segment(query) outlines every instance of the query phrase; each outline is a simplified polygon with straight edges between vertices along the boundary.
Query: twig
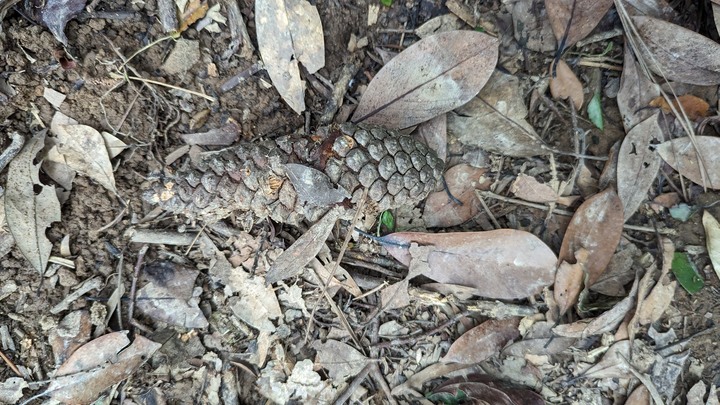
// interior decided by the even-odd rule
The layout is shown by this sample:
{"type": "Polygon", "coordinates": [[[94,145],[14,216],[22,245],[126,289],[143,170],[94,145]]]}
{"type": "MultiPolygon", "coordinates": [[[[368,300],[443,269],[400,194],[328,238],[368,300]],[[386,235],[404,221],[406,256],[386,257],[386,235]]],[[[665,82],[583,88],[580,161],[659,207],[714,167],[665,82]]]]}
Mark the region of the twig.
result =
{"type": "Polygon", "coordinates": [[[24,377],[23,375],[14,363],[3,353],[1,349],[0,350],[0,357],[8,366],[18,377],[24,377]]]}
{"type": "Polygon", "coordinates": [[[25,141],[24,137],[17,132],[13,132],[9,135],[12,137],[12,141],[10,145],[0,154],[0,173],[9,163],[20,151],[24,145],[25,141]]]}
{"type": "Polygon", "coordinates": [[[123,78],[127,80],[131,80],[158,85],[180,91],[199,97],[203,98],[215,104],[216,100],[214,97],[188,89],[154,80],[131,76],[127,75],[121,75],[117,73],[110,72],[110,77],[115,79],[119,79],[123,78]]]}
{"type": "Polygon", "coordinates": [[[373,367],[373,363],[369,361],[366,365],[347,387],[345,391],[335,400],[334,405],[341,405],[348,401],[354,392],[358,389],[373,367]]]}
{"type": "Polygon", "coordinates": [[[247,69],[231,77],[221,84],[219,88],[219,93],[224,93],[232,89],[256,73],[265,68],[261,61],[252,65],[247,69]]]}
{"type": "Polygon", "coordinates": [[[138,253],[138,256],[134,270],[133,279],[132,278],[130,293],[129,292],[130,302],[128,308],[128,318],[132,325],[134,322],[134,306],[136,295],[137,279],[138,281],[140,270],[143,265],[145,255],[148,249],[148,245],[144,244],[140,249],[138,253]]]}
{"type": "Polygon", "coordinates": [[[485,199],[479,195],[476,194],[477,197],[479,201],[486,213],[488,215],[496,229],[500,229],[502,227],[501,226],[490,209],[485,201],[485,199]]]}

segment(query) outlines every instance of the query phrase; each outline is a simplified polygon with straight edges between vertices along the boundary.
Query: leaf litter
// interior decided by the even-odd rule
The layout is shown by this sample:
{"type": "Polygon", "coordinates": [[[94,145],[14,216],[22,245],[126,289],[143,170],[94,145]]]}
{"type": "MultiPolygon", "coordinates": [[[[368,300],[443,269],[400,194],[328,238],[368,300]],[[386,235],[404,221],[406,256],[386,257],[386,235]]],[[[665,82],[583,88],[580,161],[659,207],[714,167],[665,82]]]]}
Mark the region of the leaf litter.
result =
{"type": "MultiPolygon", "coordinates": [[[[312,47],[327,43],[346,52],[333,11],[306,2],[284,2],[274,10],[286,13],[292,51],[273,67],[266,49],[259,52],[275,88],[264,85],[262,77],[243,76],[243,69],[259,60],[252,47],[243,45],[242,54],[218,59],[212,53],[224,37],[222,7],[204,10],[182,20],[198,30],[183,29],[179,35],[191,38],[195,55],[179,72],[162,71],[162,59],[150,49],[135,66],[205,91],[215,91],[208,79],[236,73],[242,78],[241,91],[221,97],[220,111],[179,97],[166,105],[177,104],[179,121],[155,128],[153,120],[124,114],[125,105],[98,121],[73,109],[79,104],[76,91],[52,76],[46,87],[62,90],[68,99],[60,106],[81,122],[56,123],[34,166],[44,159],[41,179],[46,174],[66,189],[62,225],[53,225],[46,234],[75,268],[73,272],[52,263],[43,284],[61,302],[49,315],[50,326],[62,317],[63,332],[88,321],[74,321],[80,308],[111,312],[95,317],[93,336],[122,329],[107,323],[125,305],[106,307],[102,297],[132,278],[108,279],[110,288],[102,289],[102,277],[88,278],[88,262],[94,264],[93,271],[116,277],[113,268],[132,270],[124,255],[135,255],[138,247],[113,236],[117,228],[91,246],[75,224],[87,221],[98,209],[81,201],[97,183],[131,200],[132,215],[123,218],[123,227],[161,227],[185,241],[180,248],[151,241],[150,262],[170,258],[174,269],[148,282],[154,265],[136,264],[141,274],[133,305],[141,317],[129,320],[158,332],[172,334],[184,349],[163,353],[172,363],[160,364],[155,356],[138,372],[137,367],[125,367],[119,379],[153,370],[154,375],[174,375],[174,387],[152,391],[156,401],[192,395],[211,404],[224,386],[241,388],[226,394],[278,402],[332,401],[346,396],[355,402],[386,394],[392,403],[433,391],[458,396],[458,390],[490,402],[529,403],[539,399],[527,387],[558,403],[593,392],[623,400],[640,382],[650,395],[676,397],[683,371],[672,364],[686,364],[688,353],[663,354],[665,358],[642,358],[649,338],[642,332],[658,322],[671,329],[685,307],[667,257],[659,273],[649,255],[658,249],[654,229],[665,235],[669,223],[663,212],[638,208],[671,192],[697,208],[707,204],[694,201],[701,187],[712,180],[699,175],[698,185],[677,181],[677,175],[657,158],[669,149],[663,160],[692,180],[694,166],[700,166],[690,152],[655,144],[667,139],[665,123],[675,124],[667,109],[680,106],[694,119],[708,118],[700,93],[682,90],[676,102],[664,103],[627,50],[617,102],[625,129],[618,127],[610,87],[616,83],[621,41],[596,35],[572,50],[576,94],[599,94],[604,122],[604,133],[585,124],[590,111],[568,108],[568,101],[548,99],[539,77],[545,77],[555,41],[563,41],[563,49],[593,33],[590,32],[607,11],[608,2],[578,3],[571,12],[570,1],[545,4],[553,22],[566,17],[541,62],[529,60],[514,41],[524,41],[530,33],[520,22],[521,4],[498,27],[460,2],[447,1],[454,42],[462,44],[478,35],[462,27],[463,22],[500,34],[490,41],[497,48],[455,76],[461,92],[444,92],[445,96],[403,91],[402,80],[443,49],[429,48],[429,52],[406,56],[409,59],[383,84],[373,53],[386,45],[396,52],[415,40],[411,34],[377,33],[342,21],[369,41],[362,66],[348,87],[341,117],[351,116],[355,101],[365,89],[360,106],[378,96],[388,116],[378,121],[381,126],[411,126],[432,118],[423,134],[456,172],[468,168],[472,148],[484,149],[472,174],[454,177],[447,173],[450,195],[439,187],[434,195],[446,205],[435,206],[431,199],[423,207],[408,207],[398,223],[401,231],[372,243],[358,233],[346,235],[354,224],[330,215],[317,227],[295,228],[269,222],[254,227],[235,220],[207,225],[169,216],[141,218],[150,212],[133,200],[138,184],[164,175],[145,172],[146,166],[169,172],[187,162],[179,152],[174,168],[158,164],[187,134],[193,143],[222,127],[216,145],[225,145],[242,135],[245,138],[282,134],[303,125],[291,111],[323,105],[323,94],[336,83],[339,55],[328,51],[328,65],[321,72],[315,68],[325,64],[325,52],[312,47]],[[599,146],[624,136],[616,170],[605,170],[605,183],[597,183],[606,150],[599,146]],[[494,319],[494,312],[479,312],[472,302],[522,308],[524,318],[494,319]],[[270,70],[300,63],[307,69],[291,79],[292,95],[270,70]],[[600,63],[606,94],[595,87],[585,91],[588,63],[600,63]],[[463,79],[489,76],[497,65],[498,70],[476,97],[463,79]],[[462,367],[479,365],[489,374],[451,378],[462,367]],[[583,386],[559,386],[573,376],[591,378],[583,386]],[[382,256],[383,249],[397,254],[408,269],[382,256]],[[75,142],[93,141],[93,148],[69,147],[68,133],[75,142]],[[277,91],[290,107],[261,97],[277,91]],[[298,28],[310,27],[313,34],[326,34],[309,40],[309,49],[299,43],[313,36],[298,28]],[[199,109],[210,111],[209,118],[193,121],[199,109]],[[480,209],[475,191],[488,189],[480,209]],[[226,116],[236,119],[237,125],[225,131],[226,116]],[[161,308],[165,300],[184,303],[173,308],[161,308]],[[418,110],[392,100],[421,104],[418,110]],[[222,23],[209,30],[201,28],[213,21],[222,23]],[[573,155],[555,154],[555,150],[574,150],[573,155]],[[287,241],[299,240],[283,255],[287,241]],[[174,372],[191,364],[192,373],[174,372]],[[448,141],[442,132],[447,114],[448,141]],[[585,203],[579,206],[575,196],[582,193],[585,203]],[[624,221],[627,239],[619,241],[624,221]],[[324,57],[306,58],[305,50],[324,57]],[[477,229],[512,228],[479,233],[477,229]],[[102,295],[82,302],[82,295],[102,295]],[[613,56],[594,60],[593,53],[613,56]],[[474,122],[458,130],[458,122],[474,122]],[[231,354],[221,360],[214,352],[231,354]]],[[[301,194],[306,204],[344,204],[344,194],[327,199],[326,192],[311,185],[301,194]]],[[[684,243],[678,253],[689,264],[705,260],[701,240],[684,243]]],[[[86,397],[60,389],[58,395],[73,395],[71,401],[94,401],[114,378],[92,385],[86,397]]],[[[302,167],[291,181],[295,189],[302,184],[328,183],[302,167]]],[[[145,108],[151,91],[155,106],[163,106],[165,94],[141,86],[138,101],[145,108]]],[[[258,42],[288,37],[264,32],[277,27],[248,26],[258,42]]],[[[46,124],[53,107],[44,99],[36,119],[46,124]]],[[[704,223],[708,253],[712,255],[711,222],[706,216],[704,223]]],[[[131,101],[136,95],[129,85],[112,91],[131,101]]],[[[6,378],[4,386],[22,396],[23,385],[6,378]]],[[[95,85],[93,74],[78,64],[83,77],[92,77],[82,92],[95,85]]],[[[4,351],[14,339],[0,325],[4,351]]],[[[130,341],[106,346],[112,357],[130,341]]],[[[87,33],[82,19],[70,42],[87,33]]],[[[549,19],[539,12],[536,27],[549,27],[549,19]]],[[[715,135],[710,125],[697,137],[705,147],[703,138],[715,135]]],[[[74,336],[82,345],[88,340],[87,327],[74,336]]],[[[17,252],[0,263],[16,267],[17,252]]],[[[128,30],[127,41],[118,50],[136,46],[128,30]]],[[[539,49],[547,46],[542,37],[531,38],[539,49]]],[[[383,19],[397,8],[380,8],[383,19]]],[[[207,191],[217,185],[198,178],[207,191]]],[[[253,11],[244,9],[238,18],[247,19],[253,11]]],[[[657,347],[677,344],[669,338],[657,347]]],[[[710,159],[700,147],[700,160],[710,159]]]]}

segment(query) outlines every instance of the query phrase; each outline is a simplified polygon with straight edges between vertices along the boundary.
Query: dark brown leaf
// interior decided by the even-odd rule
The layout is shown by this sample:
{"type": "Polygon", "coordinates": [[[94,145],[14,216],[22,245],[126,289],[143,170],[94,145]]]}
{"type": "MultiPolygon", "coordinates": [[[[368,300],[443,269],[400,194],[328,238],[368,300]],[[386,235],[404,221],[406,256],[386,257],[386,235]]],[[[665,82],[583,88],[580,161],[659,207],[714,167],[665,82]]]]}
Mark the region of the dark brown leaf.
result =
{"type": "Polygon", "coordinates": [[[473,218],[479,211],[479,203],[474,190],[488,190],[491,182],[482,176],[488,171],[484,168],[478,168],[464,164],[460,164],[449,169],[444,176],[449,192],[456,199],[452,199],[448,192],[444,190],[433,193],[428,196],[423,213],[423,219],[428,227],[448,227],[461,224],[473,218]]]}
{"type": "Polygon", "coordinates": [[[558,43],[565,37],[564,49],[569,48],[577,42],[585,38],[595,27],[613,4],[613,0],[545,0],[545,5],[552,28],[558,43]]]}

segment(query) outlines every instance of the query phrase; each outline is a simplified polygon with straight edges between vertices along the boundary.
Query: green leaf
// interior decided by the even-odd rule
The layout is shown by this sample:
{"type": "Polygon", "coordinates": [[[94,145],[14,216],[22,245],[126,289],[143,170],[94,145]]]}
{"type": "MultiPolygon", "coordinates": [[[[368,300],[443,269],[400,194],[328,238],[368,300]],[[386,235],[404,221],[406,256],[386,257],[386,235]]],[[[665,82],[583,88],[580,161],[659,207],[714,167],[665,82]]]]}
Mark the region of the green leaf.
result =
{"type": "Polygon", "coordinates": [[[467,399],[467,395],[462,390],[458,389],[455,395],[447,392],[429,393],[431,394],[425,395],[427,399],[436,403],[441,403],[447,405],[456,405],[464,403],[467,399]]]}
{"type": "Polygon", "coordinates": [[[387,210],[381,213],[380,215],[376,234],[379,236],[386,233],[390,232],[394,232],[395,228],[395,222],[394,217],[391,211],[387,210]]]}
{"type": "Polygon", "coordinates": [[[670,208],[669,211],[671,217],[685,223],[696,211],[696,207],[691,207],[684,203],[681,203],[676,206],[670,208]]]}
{"type": "Polygon", "coordinates": [[[691,294],[698,292],[704,285],[704,280],[699,274],[695,265],[692,261],[690,261],[686,253],[679,252],[675,252],[672,263],[672,271],[683,288],[684,288],[691,294]]]}
{"type": "Polygon", "coordinates": [[[595,126],[601,130],[605,129],[604,128],[604,124],[600,97],[600,93],[596,92],[593,97],[590,101],[587,107],[588,116],[595,126]]]}
{"type": "Polygon", "coordinates": [[[380,3],[385,6],[388,7],[392,6],[393,2],[393,0],[380,0],[380,3]]]}

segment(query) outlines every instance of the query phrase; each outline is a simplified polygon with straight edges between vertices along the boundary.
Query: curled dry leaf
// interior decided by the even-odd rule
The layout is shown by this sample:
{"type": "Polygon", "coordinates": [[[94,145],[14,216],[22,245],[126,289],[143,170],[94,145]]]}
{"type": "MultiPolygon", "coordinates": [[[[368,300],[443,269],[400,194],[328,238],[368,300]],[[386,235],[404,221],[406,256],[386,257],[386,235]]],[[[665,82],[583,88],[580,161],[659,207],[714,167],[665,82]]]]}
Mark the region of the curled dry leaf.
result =
{"type": "Polygon", "coordinates": [[[555,70],[551,65],[550,92],[555,99],[565,99],[570,98],[578,111],[582,107],[584,100],[583,86],[572,70],[562,59],[558,63],[555,70]]]}
{"type": "Polygon", "coordinates": [[[576,303],[583,288],[583,283],[586,272],[585,267],[589,253],[585,248],[580,248],[575,254],[577,262],[573,264],[563,261],[559,266],[556,273],[554,287],[554,298],[557,305],[559,317],[563,316],[576,303]]]}
{"type": "MultiPolygon", "coordinates": [[[[681,115],[683,110],[690,120],[695,121],[708,116],[710,105],[704,100],[696,96],[689,94],[685,94],[673,99],[672,104],[681,115]]],[[[669,103],[662,96],[658,96],[650,101],[649,106],[659,108],[666,114],[672,113],[672,109],[669,103]]]]}
{"type": "Polygon", "coordinates": [[[163,345],[151,341],[141,336],[137,335],[131,345],[127,335],[128,331],[120,331],[105,335],[90,342],[77,349],[63,365],[56,371],[56,377],[49,385],[45,393],[55,400],[65,403],[89,403],[97,399],[105,389],[127,378],[159,349],[163,345]]]}
{"type": "Polygon", "coordinates": [[[453,363],[473,364],[481,362],[499,353],[508,342],[521,336],[518,329],[519,323],[519,318],[510,318],[502,320],[488,320],[466,332],[455,341],[450,347],[447,354],[440,361],[448,363],[453,363]]]}
{"type": "Polygon", "coordinates": [[[613,4],[613,0],[545,0],[545,5],[547,12],[555,37],[559,43],[565,38],[563,50],[570,47],[587,36],[597,25],[613,4]]]}
{"type": "Polygon", "coordinates": [[[474,190],[488,190],[491,182],[483,177],[487,170],[486,168],[478,168],[464,164],[460,164],[453,167],[446,172],[444,176],[449,192],[456,200],[452,199],[446,190],[431,193],[427,198],[423,215],[427,227],[448,227],[461,224],[473,218],[479,211],[479,204],[474,190]]]}
{"type": "Polygon", "coordinates": [[[587,273],[585,287],[588,288],[602,275],[611,259],[621,237],[624,222],[622,204],[614,190],[607,189],[584,202],[576,211],[565,233],[558,260],[575,263],[579,260],[578,253],[582,248],[588,251],[587,259],[584,266],[587,273]]]}
{"type": "Polygon", "coordinates": [[[695,32],[689,30],[678,25],[650,17],[631,17],[640,36],[646,45],[638,50],[650,69],[655,73],[664,77],[668,80],[698,85],[715,85],[720,84],[720,44],[695,32]]]}
{"type": "Polygon", "coordinates": [[[535,236],[527,232],[508,229],[483,232],[445,233],[441,234],[402,232],[389,235],[382,238],[394,244],[385,246],[389,253],[401,262],[411,267],[410,272],[415,271],[414,266],[425,265],[416,272],[439,282],[460,285],[476,288],[479,295],[491,298],[506,299],[524,298],[538,293],[553,282],[557,258],[550,248],[535,236]],[[408,245],[412,243],[423,245],[425,255],[421,257],[412,257],[410,249],[398,245],[408,245]]]}
{"type": "Polygon", "coordinates": [[[458,393],[461,392],[468,398],[472,399],[474,404],[515,405],[542,405],[546,403],[541,396],[529,389],[516,386],[500,381],[496,381],[491,376],[484,374],[472,374],[452,378],[442,383],[433,390],[433,394],[428,395],[428,399],[432,400],[435,403],[456,403],[458,393]]]}
{"type": "Polygon", "coordinates": [[[45,132],[41,132],[28,141],[18,155],[10,162],[8,171],[6,189],[4,197],[5,217],[9,229],[15,240],[16,244],[29,263],[41,274],[45,271],[52,248],[52,244],[45,235],[46,229],[54,222],[61,221],[60,205],[54,187],[45,185],[40,182],[39,175],[40,164],[33,164],[38,153],[44,146],[45,132]],[[36,194],[35,187],[40,190],[36,194]]]}
{"type": "Polygon", "coordinates": [[[638,124],[628,132],[619,150],[617,166],[617,185],[618,195],[623,205],[624,211],[624,220],[627,221],[647,198],[647,192],[655,179],[662,163],[660,157],[652,147],[664,138],[663,129],[659,124],[659,114],[656,114],[638,124]]]}
{"type": "Polygon", "coordinates": [[[719,279],[720,277],[720,223],[710,212],[706,211],[703,214],[702,221],[706,237],[706,245],[709,257],[710,257],[713,268],[719,279]]]}
{"type": "Polygon", "coordinates": [[[65,158],[67,165],[78,172],[91,178],[113,193],[117,194],[112,166],[103,136],[91,126],[79,125],[58,125],[55,133],[58,142],[57,146],[58,150],[65,158]]]}
{"type": "Polygon", "coordinates": [[[652,99],[660,95],[659,87],[646,76],[641,69],[630,46],[625,46],[623,69],[621,77],[620,87],[617,96],[617,102],[620,113],[623,119],[623,124],[626,132],[630,131],[634,126],[646,119],[655,113],[650,109],[641,108],[648,105],[652,99]]]}
{"type": "Polygon", "coordinates": [[[451,31],[430,36],[419,41],[400,53],[381,69],[368,86],[353,116],[353,122],[364,122],[392,128],[407,128],[463,105],[477,95],[492,74],[498,58],[498,40],[488,35],[472,31],[451,31]]]}
{"type": "Polygon", "coordinates": [[[304,96],[305,82],[300,79],[300,72],[298,63],[302,63],[311,75],[324,66],[324,42],[322,24],[317,9],[305,0],[256,0],[255,5],[255,20],[259,49],[266,69],[274,85],[282,97],[295,112],[300,113],[305,110],[304,96]]]}
{"type": "Polygon", "coordinates": [[[525,157],[534,156],[546,153],[543,142],[530,123],[526,121],[528,112],[518,78],[514,76],[495,71],[488,83],[483,89],[478,96],[448,115],[448,131],[464,145],[476,146],[493,153],[516,157],[525,157]]]}
{"type": "Polygon", "coordinates": [[[657,150],[662,159],[680,174],[688,178],[694,183],[714,189],[720,189],[720,159],[716,158],[720,155],[720,138],[708,136],[695,136],[696,149],[689,137],[684,137],[671,140],[658,145],[657,150]],[[707,176],[704,180],[701,168],[703,168],[707,176]],[[702,161],[702,166],[698,163],[702,161]]]}

